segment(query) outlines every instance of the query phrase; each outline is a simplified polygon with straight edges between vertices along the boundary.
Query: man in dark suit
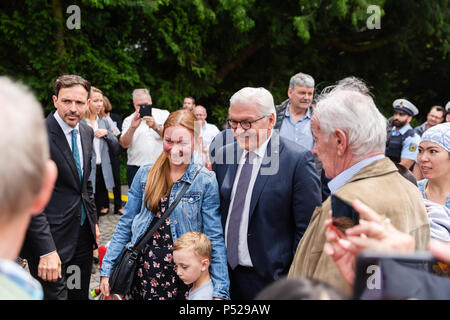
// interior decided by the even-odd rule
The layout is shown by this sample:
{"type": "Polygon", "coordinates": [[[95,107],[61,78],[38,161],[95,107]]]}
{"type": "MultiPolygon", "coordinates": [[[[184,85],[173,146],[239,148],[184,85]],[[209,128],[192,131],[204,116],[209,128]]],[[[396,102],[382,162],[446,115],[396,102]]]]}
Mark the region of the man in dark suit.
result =
{"type": "Polygon", "coordinates": [[[227,144],[218,150],[213,163],[213,169],[216,173],[220,189],[222,222],[225,232],[230,279],[231,299],[252,299],[266,286],[288,272],[298,243],[306,229],[313,211],[321,203],[320,184],[311,152],[282,137],[273,131],[276,113],[272,95],[265,88],[243,88],[231,97],[228,118],[228,124],[237,140],[233,143],[227,144]]]}
{"type": "Polygon", "coordinates": [[[91,159],[93,155],[93,130],[85,123],[80,121],[90,103],[89,97],[90,83],[77,75],[63,75],[57,79],[54,85],[55,94],[52,99],[57,112],[52,112],[46,119],[46,123],[49,139],[51,159],[56,163],[58,170],[58,176],[53,194],[48,204],[42,213],[32,218],[23,248],[21,256],[27,258],[31,274],[40,281],[43,287],[45,299],[88,299],[92,260],[92,251],[96,246],[97,239],[99,235],[95,205],[91,182],[87,180],[91,171],[91,159]]]}

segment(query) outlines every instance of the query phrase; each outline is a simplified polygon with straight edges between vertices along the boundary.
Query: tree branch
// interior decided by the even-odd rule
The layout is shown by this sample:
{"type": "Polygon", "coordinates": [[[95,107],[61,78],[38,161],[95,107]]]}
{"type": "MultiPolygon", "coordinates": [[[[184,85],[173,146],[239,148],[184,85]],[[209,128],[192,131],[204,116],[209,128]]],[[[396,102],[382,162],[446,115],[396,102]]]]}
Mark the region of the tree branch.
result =
{"type": "Polygon", "coordinates": [[[352,37],[337,38],[323,43],[323,46],[333,47],[342,51],[353,53],[356,53],[368,51],[383,47],[394,42],[399,38],[399,33],[389,35],[384,38],[381,38],[373,40],[368,40],[360,42],[354,42],[351,40],[361,39],[365,37],[356,35],[353,39],[352,37]]]}
{"type": "Polygon", "coordinates": [[[236,58],[231,61],[216,72],[214,79],[215,82],[220,83],[223,79],[227,77],[228,74],[238,67],[265,45],[268,44],[270,39],[268,35],[263,35],[254,42],[245,48],[240,51],[236,56],[236,58]]]}
{"type": "MultiPolygon", "coordinates": [[[[52,0],[52,7],[53,15],[56,26],[56,34],[55,32],[56,46],[57,52],[59,57],[61,57],[65,56],[66,52],[64,42],[64,36],[63,13],[61,0],[52,0]]],[[[60,63],[60,72],[62,72],[64,67],[60,63]]]]}

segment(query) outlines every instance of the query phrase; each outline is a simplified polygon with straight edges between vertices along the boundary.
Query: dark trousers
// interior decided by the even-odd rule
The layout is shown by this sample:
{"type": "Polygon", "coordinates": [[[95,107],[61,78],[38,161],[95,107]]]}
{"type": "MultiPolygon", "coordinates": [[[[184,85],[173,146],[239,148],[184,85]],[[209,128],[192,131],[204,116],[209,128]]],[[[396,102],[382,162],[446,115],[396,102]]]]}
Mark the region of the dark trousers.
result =
{"type": "Polygon", "coordinates": [[[39,260],[29,259],[28,263],[31,275],[35,278],[39,280],[43,288],[45,300],[89,300],[89,289],[93,258],[92,253],[94,241],[93,236],[90,230],[91,229],[87,218],[80,230],[76,249],[74,255],[70,261],[62,264],[61,270],[62,278],[55,282],[47,282],[38,277],[38,268],[39,260]]]}
{"type": "Polygon", "coordinates": [[[134,177],[135,176],[137,172],[140,167],[138,166],[132,166],[128,165],[127,168],[127,173],[126,171],[128,187],[130,188],[133,181],[134,177]]]}
{"type": "Polygon", "coordinates": [[[274,281],[270,279],[265,279],[258,274],[254,268],[246,267],[238,265],[233,271],[229,267],[230,287],[230,294],[231,300],[253,300],[257,295],[260,292],[268,285],[274,281]]]}
{"type": "MultiPolygon", "coordinates": [[[[118,210],[122,208],[121,192],[120,173],[120,164],[119,155],[110,155],[112,168],[114,180],[115,187],[113,188],[114,200],[114,212],[118,213],[117,212],[118,210]]],[[[109,198],[108,200],[108,205],[109,203],[109,198]]]]}
{"type": "Polygon", "coordinates": [[[104,207],[109,208],[108,190],[106,188],[101,165],[97,165],[96,168],[96,177],[95,198],[95,203],[97,210],[97,216],[101,215],[100,214],[101,209],[106,208],[104,207]]]}

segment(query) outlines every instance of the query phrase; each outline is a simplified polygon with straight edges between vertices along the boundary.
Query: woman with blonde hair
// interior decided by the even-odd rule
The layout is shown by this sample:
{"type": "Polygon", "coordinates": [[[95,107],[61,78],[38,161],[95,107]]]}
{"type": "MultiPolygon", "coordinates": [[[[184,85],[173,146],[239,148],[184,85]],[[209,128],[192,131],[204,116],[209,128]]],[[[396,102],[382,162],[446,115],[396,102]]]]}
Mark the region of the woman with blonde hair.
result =
{"type": "MultiPolygon", "coordinates": [[[[114,214],[123,214],[121,189],[120,178],[120,148],[118,148],[116,153],[110,153],[111,163],[113,172],[114,180],[115,185],[113,189],[114,201],[114,214]]],[[[105,118],[108,122],[112,130],[114,135],[120,140],[121,129],[122,125],[122,121],[119,115],[111,113],[112,109],[112,105],[108,98],[104,94],[103,98],[103,102],[105,118]]]]}
{"type": "Polygon", "coordinates": [[[171,205],[184,187],[188,187],[181,200],[154,233],[138,256],[136,270],[130,292],[129,297],[133,299],[185,299],[189,289],[178,277],[174,269],[174,263],[172,258],[173,244],[184,233],[194,231],[205,233],[212,243],[212,255],[210,271],[214,289],[213,297],[217,299],[229,299],[229,284],[226,253],[219,208],[220,200],[218,184],[214,173],[191,161],[194,148],[195,131],[194,126],[195,118],[191,111],[179,110],[170,114],[164,125],[163,132],[163,151],[153,166],[147,165],[140,168],[135,176],[128,194],[128,200],[102,263],[100,289],[105,296],[110,296],[109,280],[114,266],[124,246],[132,247],[156,224],[162,215],[171,205]]]}
{"type": "Polygon", "coordinates": [[[94,140],[93,144],[95,153],[95,159],[96,163],[92,163],[92,170],[90,178],[93,185],[95,196],[95,201],[98,216],[104,215],[109,212],[109,208],[108,189],[112,189],[115,185],[110,156],[113,150],[119,150],[119,142],[117,138],[113,133],[112,129],[104,117],[103,104],[103,93],[99,88],[91,87],[91,103],[85,114],[84,119],[89,126],[94,130],[94,140]]]}

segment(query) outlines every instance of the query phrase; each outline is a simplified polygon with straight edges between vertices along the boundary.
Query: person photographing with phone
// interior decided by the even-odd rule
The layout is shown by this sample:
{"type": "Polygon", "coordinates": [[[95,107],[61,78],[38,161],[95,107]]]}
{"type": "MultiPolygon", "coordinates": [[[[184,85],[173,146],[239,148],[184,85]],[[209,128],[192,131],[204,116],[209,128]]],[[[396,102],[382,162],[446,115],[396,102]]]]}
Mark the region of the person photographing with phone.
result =
{"type": "Polygon", "coordinates": [[[162,151],[162,140],[161,136],[164,123],[170,114],[169,111],[152,106],[152,100],[148,89],[135,89],[132,94],[134,110],[136,111],[125,119],[122,126],[122,135],[120,139],[120,143],[123,148],[127,150],[128,159],[127,162],[127,183],[130,188],[134,177],[140,167],[147,164],[153,165],[159,155],[162,151]]]}

